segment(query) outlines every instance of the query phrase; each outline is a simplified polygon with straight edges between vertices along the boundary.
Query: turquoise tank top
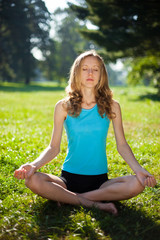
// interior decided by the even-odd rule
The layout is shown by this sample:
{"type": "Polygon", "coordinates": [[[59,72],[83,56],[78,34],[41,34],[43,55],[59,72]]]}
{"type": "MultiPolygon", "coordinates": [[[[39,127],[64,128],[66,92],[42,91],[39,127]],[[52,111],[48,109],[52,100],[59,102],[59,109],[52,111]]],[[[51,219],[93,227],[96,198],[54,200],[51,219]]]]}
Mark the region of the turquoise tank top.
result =
{"type": "Polygon", "coordinates": [[[106,115],[103,119],[98,112],[98,108],[97,103],[93,108],[89,109],[83,109],[78,117],[73,117],[68,115],[64,122],[64,126],[66,131],[68,144],[67,155],[63,165],[62,170],[72,173],[76,174],[91,175],[96,175],[103,174],[108,172],[106,150],[106,141],[110,120],[106,115]]]}

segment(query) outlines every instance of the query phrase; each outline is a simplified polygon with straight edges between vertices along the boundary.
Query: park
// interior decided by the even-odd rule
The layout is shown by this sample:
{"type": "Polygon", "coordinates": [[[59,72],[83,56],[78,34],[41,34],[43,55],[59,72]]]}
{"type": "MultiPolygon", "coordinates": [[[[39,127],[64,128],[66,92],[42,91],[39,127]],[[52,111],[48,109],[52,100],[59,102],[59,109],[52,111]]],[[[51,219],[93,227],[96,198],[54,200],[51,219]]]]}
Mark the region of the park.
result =
{"type": "MultiPolygon", "coordinates": [[[[115,45],[107,39],[106,45],[101,48],[105,35],[105,27],[100,26],[103,33],[96,39],[96,30],[79,29],[83,26],[78,25],[78,21],[72,21],[70,10],[77,12],[79,7],[71,4],[66,11],[67,15],[62,20],[62,25],[57,25],[59,37],[62,41],[55,39],[48,39],[46,46],[35,41],[44,55],[44,59],[38,60],[32,55],[31,46],[23,52],[24,48],[23,43],[25,35],[17,41],[17,47],[9,38],[10,31],[8,22],[2,21],[5,27],[0,29],[2,33],[4,28],[8,29],[8,34],[1,35],[0,39],[3,46],[0,58],[0,157],[0,240],[31,239],[36,240],[45,239],[62,240],[60,239],[73,240],[87,239],[94,240],[158,240],[160,233],[160,113],[160,99],[159,94],[160,90],[159,63],[160,49],[155,35],[152,39],[143,42],[145,47],[140,46],[139,42],[129,45],[134,40],[131,40],[125,48],[115,41],[115,45]],[[113,92],[113,96],[121,105],[123,124],[127,141],[131,147],[138,162],[148,171],[155,176],[157,183],[154,188],[146,187],[142,193],[132,199],[114,202],[119,212],[117,217],[95,208],[89,208],[81,206],[75,206],[51,201],[34,194],[25,186],[24,181],[14,178],[14,171],[23,164],[34,161],[49,144],[53,128],[53,116],[56,103],[66,96],[65,89],[67,85],[69,69],[76,55],[81,51],[87,50],[89,46],[100,52],[105,60],[109,76],[110,87],[113,92]],[[125,70],[125,75],[119,70],[115,76],[114,70],[110,68],[109,61],[115,63],[116,59],[122,59],[125,70]],[[74,28],[78,29],[88,36],[90,40],[87,40],[77,33],[76,38],[69,39],[67,33],[73,34],[74,28]],[[10,45],[11,56],[6,54],[10,45]],[[66,33],[63,29],[70,29],[66,33]],[[105,51],[109,45],[109,52],[105,51]],[[112,48],[121,50],[116,52],[112,48]],[[154,40],[157,45],[152,45],[154,40]]],[[[118,153],[112,124],[110,124],[106,148],[108,160],[109,178],[133,174],[133,172],[118,153]]],[[[62,165],[66,156],[67,144],[67,133],[63,130],[61,150],[57,157],[37,171],[60,175],[62,165]]],[[[93,18],[93,12],[98,15],[98,1],[92,1],[95,5],[89,1],[85,1],[90,7],[91,12],[82,9],[77,16],[81,19],[90,15],[91,19],[95,25],[98,24],[98,18],[93,18]]],[[[7,4],[11,14],[13,8],[18,8],[17,2],[11,6],[9,1],[1,1],[2,11],[5,20],[7,4]]],[[[65,10],[56,10],[54,18],[62,14],[65,10]]],[[[140,32],[138,41],[142,41],[142,37],[145,33],[140,32]]],[[[49,12],[47,12],[43,20],[49,19],[49,12]]],[[[48,38],[46,27],[43,37],[48,38]]],[[[28,2],[24,0],[18,2],[22,5],[28,2]]],[[[33,1],[35,5],[44,1],[33,1]]],[[[37,5],[42,7],[45,13],[45,5],[37,5]]],[[[138,6],[133,3],[133,10],[138,6]]],[[[122,33],[118,32],[119,36],[124,37],[122,33]]],[[[131,5],[131,0],[125,2],[131,5]]],[[[156,10],[153,14],[156,20],[156,10]]],[[[19,15],[15,15],[16,21],[19,15]]],[[[159,2],[156,8],[160,7],[159,2]]],[[[158,26],[159,22],[153,25],[158,26]]],[[[135,22],[137,17],[133,17],[135,22]]],[[[101,13],[103,8],[100,6],[101,13]]],[[[12,27],[16,26],[16,23],[12,27]]]]}

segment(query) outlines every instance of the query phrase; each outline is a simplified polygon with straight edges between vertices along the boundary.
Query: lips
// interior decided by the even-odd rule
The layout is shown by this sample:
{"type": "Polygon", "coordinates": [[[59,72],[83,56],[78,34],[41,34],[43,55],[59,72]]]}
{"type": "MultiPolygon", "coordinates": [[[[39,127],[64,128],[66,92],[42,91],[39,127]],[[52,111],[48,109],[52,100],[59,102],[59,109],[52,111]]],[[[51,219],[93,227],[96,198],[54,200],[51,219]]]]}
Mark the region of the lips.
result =
{"type": "Polygon", "coordinates": [[[87,81],[95,81],[93,79],[89,78],[88,77],[87,81]]]}

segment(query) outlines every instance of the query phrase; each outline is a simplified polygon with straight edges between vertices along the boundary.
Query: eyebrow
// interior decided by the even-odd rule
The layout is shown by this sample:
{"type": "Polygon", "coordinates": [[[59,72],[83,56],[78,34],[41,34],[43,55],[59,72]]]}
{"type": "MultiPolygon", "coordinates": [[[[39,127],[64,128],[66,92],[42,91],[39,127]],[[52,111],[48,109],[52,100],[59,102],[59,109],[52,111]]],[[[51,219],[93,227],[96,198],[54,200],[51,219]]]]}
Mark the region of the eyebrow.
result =
{"type": "MultiPolygon", "coordinates": [[[[100,68],[100,66],[98,65],[93,65],[93,67],[96,67],[100,68]]],[[[81,67],[86,66],[88,67],[88,65],[84,64],[85,65],[81,65],[83,66],[81,67]]]]}

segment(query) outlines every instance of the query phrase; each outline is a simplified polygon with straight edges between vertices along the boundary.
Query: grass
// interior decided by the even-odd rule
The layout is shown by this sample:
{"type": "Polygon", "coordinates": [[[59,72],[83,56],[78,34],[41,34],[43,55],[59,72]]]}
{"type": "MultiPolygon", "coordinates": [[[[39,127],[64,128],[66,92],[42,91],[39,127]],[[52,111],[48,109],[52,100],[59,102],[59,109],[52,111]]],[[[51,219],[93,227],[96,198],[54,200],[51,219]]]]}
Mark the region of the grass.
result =
{"type": "MultiPolygon", "coordinates": [[[[158,183],[154,189],[150,188],[146,188],[144,192],[138,196],[130,200],[116,203],[119,213],[117,217],[107,214],[96,209],[90,209],[62,204],[60,208],[55,202],[49,201],[33,194],[30,190],[26,188],[23,181],[19,181],[13,177],[14,170],[24,163],[33,161],[43,150],[49,143],[52,131],[54,106],[57,101],[65,96],[64,90],[64,86],[59,87],[52,83],[48,84],[32,84],[26,87],[22,84],[6,83],[0,84],[0,127],[1,131],[0,138],[0,211],[0,239],[7,240],[18,239],[56,239],[77,240],[81,239],[132,240],[158,240],[160,232],[160,204],[159,200],[160,194],[160,167],[159,163],[160,155],[160,102],[154,96],[155,90],[151,88],[141,87],[131,88],[125,87],[119,87],[113,88],[114,98],[118,100],[121,105],[125,131],[127,140],[131,147],[138,161],[148,170],[155,175],[158,183]]],[[[111,125],[110,127],[107,144],[107,148],[109,171],[109,178],[130,174],[133,173],[117,153],[113,130],[111,125]]],[[[65,133],[64,132],[61,147],[61,152],[57,158],[39,170],[41,171],[59,175],[61,166],[65,157],[67,144],[65,133]]]]}

